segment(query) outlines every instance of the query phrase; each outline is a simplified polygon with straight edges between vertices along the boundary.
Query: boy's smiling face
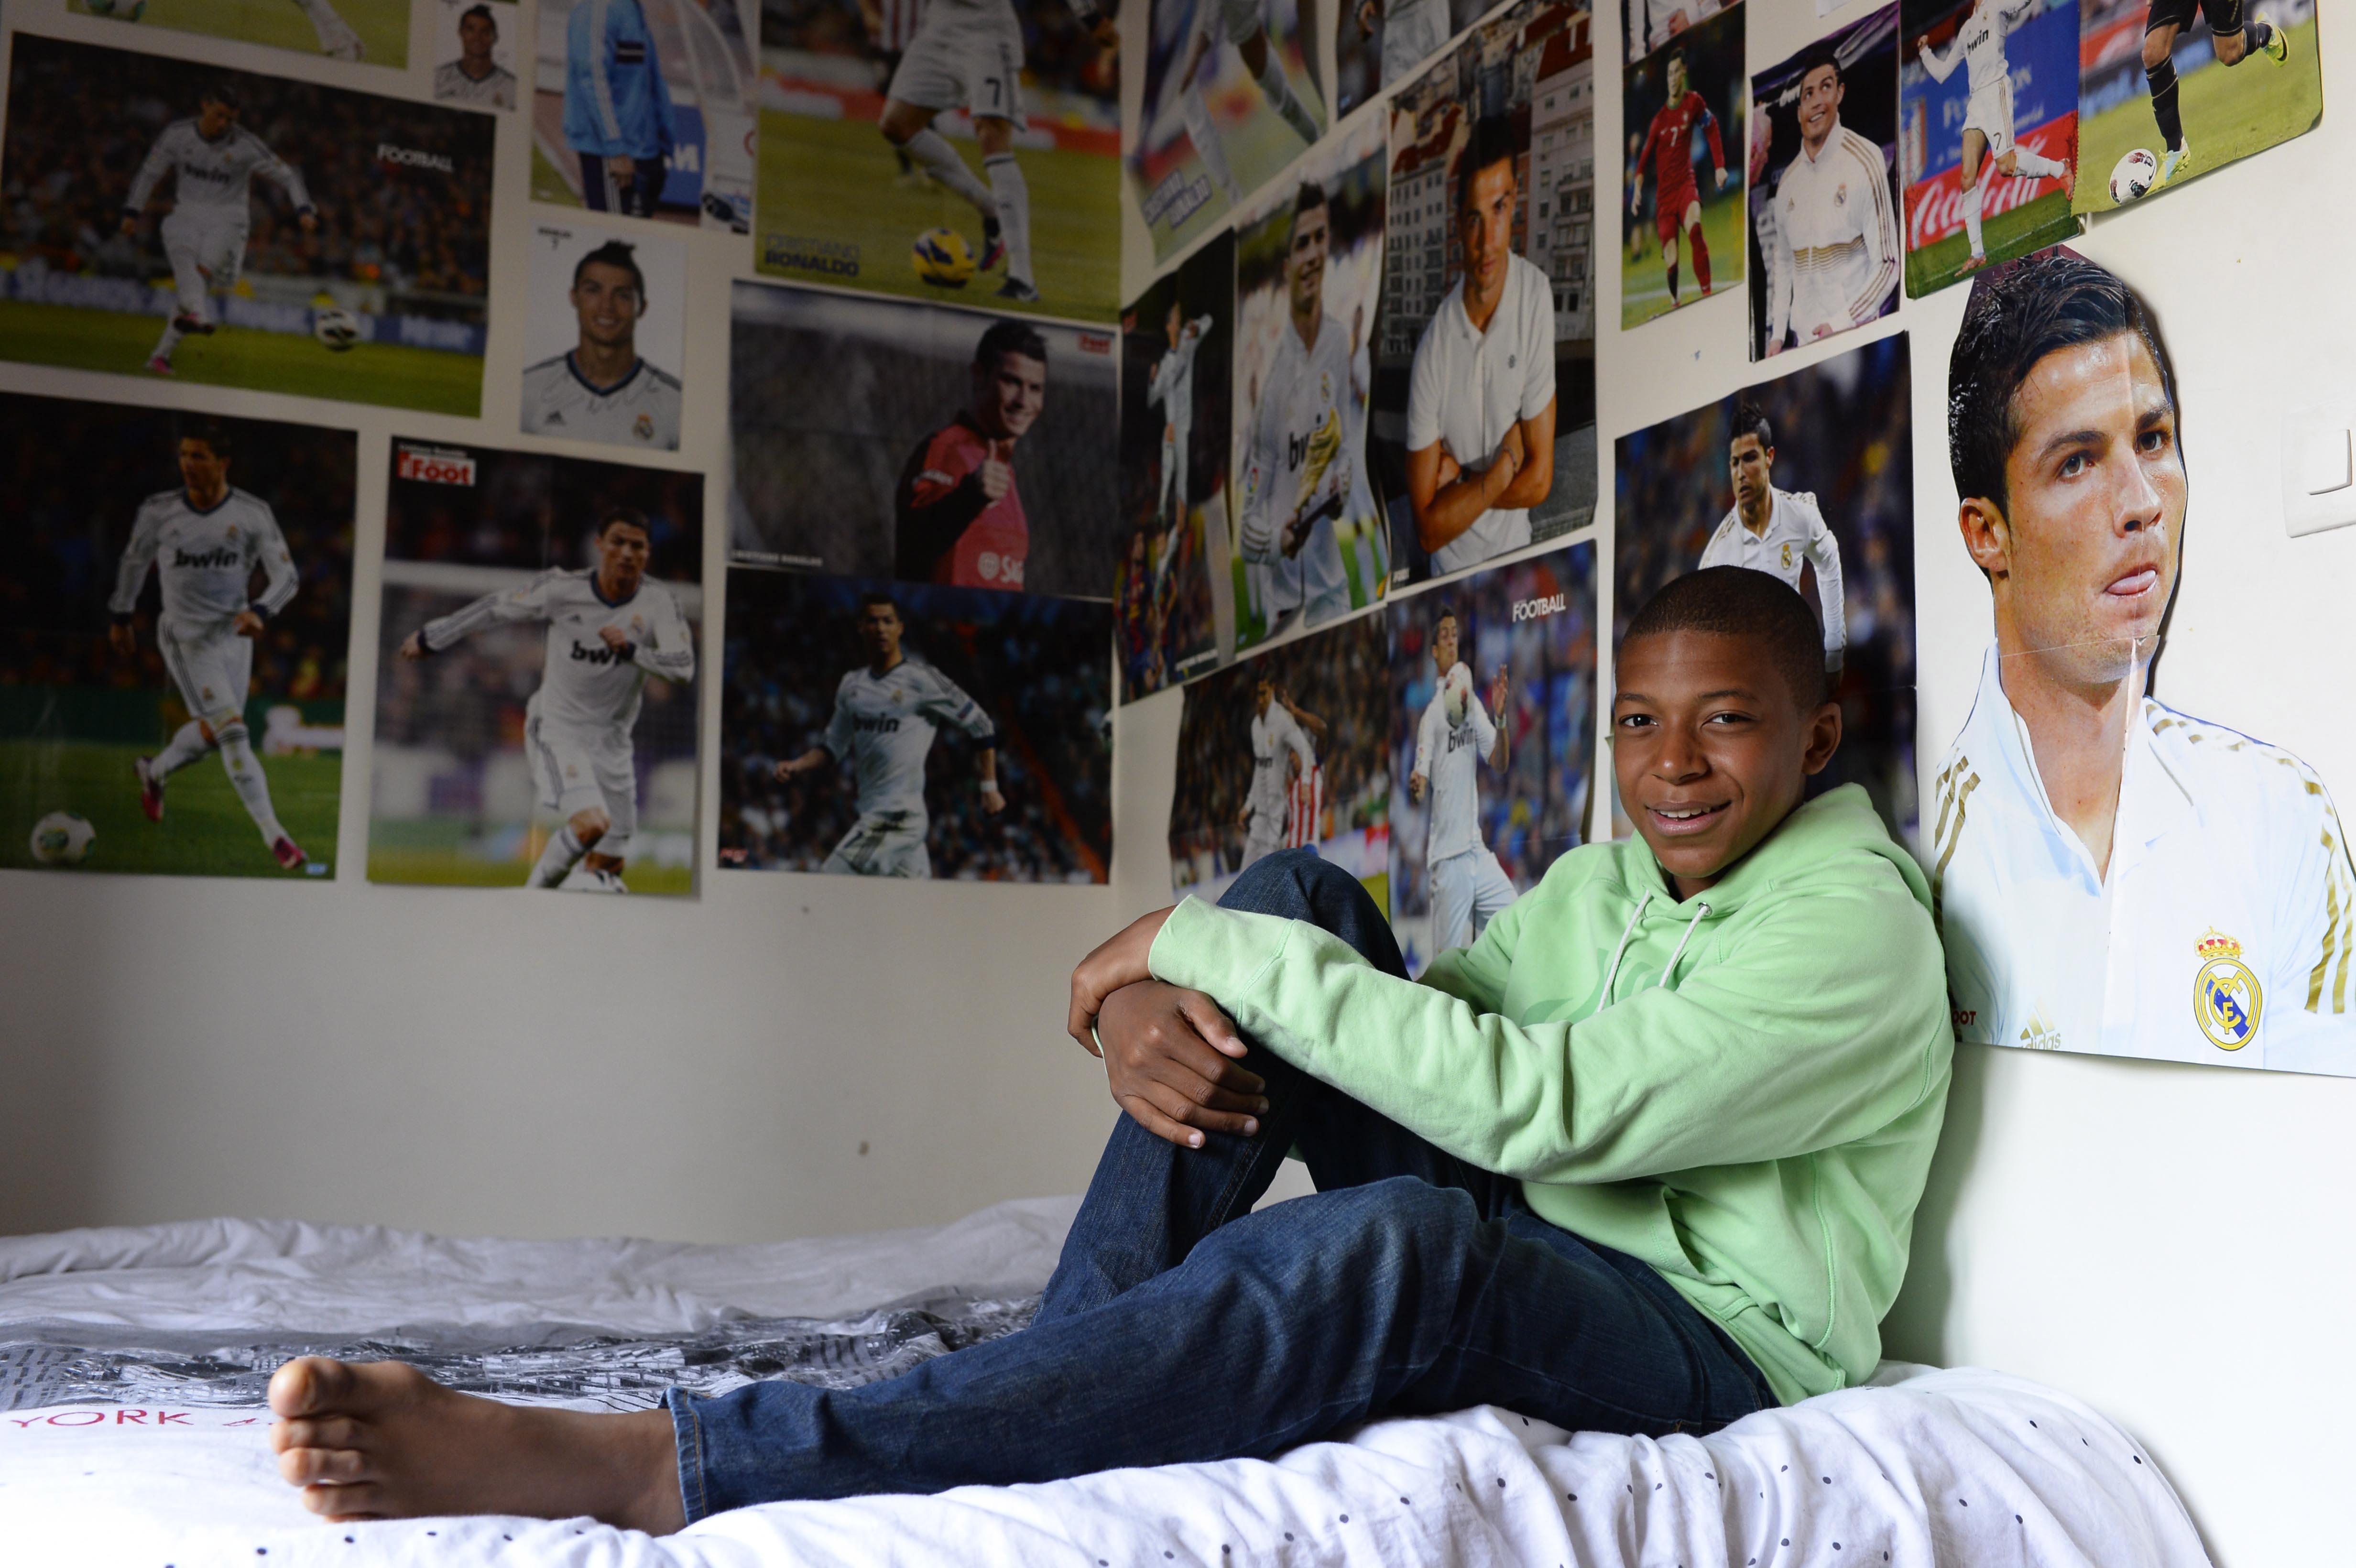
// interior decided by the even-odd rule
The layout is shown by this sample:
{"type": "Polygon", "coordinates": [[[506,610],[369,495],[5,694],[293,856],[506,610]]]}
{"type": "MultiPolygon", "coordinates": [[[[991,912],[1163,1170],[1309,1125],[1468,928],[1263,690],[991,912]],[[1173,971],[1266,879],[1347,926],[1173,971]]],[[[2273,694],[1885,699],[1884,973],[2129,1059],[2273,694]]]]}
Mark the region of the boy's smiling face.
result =
{"type": "Polygon", "coordinates": [[[1677,630],[1625,640],[1617,656],[1612,736],[1615,778],[1622,803],[1681,901],[1706,890],[1777,827],[1802,799],[1805,779],[1826,766],[1841,740],[1841,709],[1830,701],[1804,713],[1765,638],[1677,630]]]}

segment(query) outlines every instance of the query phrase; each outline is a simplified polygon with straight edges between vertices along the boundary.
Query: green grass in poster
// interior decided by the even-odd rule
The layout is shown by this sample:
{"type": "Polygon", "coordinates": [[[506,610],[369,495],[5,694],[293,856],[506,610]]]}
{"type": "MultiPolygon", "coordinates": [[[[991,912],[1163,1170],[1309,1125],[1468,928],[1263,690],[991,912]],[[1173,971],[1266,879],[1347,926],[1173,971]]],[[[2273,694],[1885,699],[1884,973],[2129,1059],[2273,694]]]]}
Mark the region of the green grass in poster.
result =
{"type": "MultiPolygon", "coordinates": [[[[2317,25],[2311,21],[2286,28],[2290,52],[2287,63],[2279,66],[2254,55],[2231,68],[2211,64],[2180,78],[2181,121],[2193,160],[2188,177],[2196,177],[2302,133],[2317,123],[2322,112],[2317,25]]],[[[2123,155],[2139,146],[2158,155],[2163,144],[2146,94],[2138,91],[2133,98],[2080,124],[2080,180],[2075,206],[2083,213],[2114,209],[2108,187],[2111,172],[2123,155]]]]}
{"type": "MultiPolygon", "coordinates": [[[[1016,306],[995,295],[1003,272],[980,273],[963,288],[944,289],[921,283],[910,264],[913,242],[926,229],[943,225],[960,231],[980,254],[981,221],[970,205],[926,177],[902,178],[892,149],[872,122],[820,119],[771,110],[762,113],[755,222],[755,262],[764,274],[987,309],[1023,309],[1076,319],[1110,321],[1117,315],[1119,287],[1119,226],[1107,219],[1118,197],[1119,162],[1112,157],[1056,149],[1019,148],[1016,155],[1030,193],[1035,282],[1042,297],[1036,306],[1016,306]],[[828,257],[826,267],[794,265],[788,257],[828,257]]],[[[950,144],[978,174],[980,155],[970,141],[950,144]]]]}
{"type": "MultiPolygon", "coordinates": [[[[173,381],[218,385],[467,416],[478,414],[483,361],[479,357],[394,344],[363,343],[343,353],[333,352],[309,336],[223,326],[215,336],[187,337],[175,354],[173,381]]],[[[160,317],[15,300],[0,300],[0,357],[20,362],[140,376],[161,332],[160,317]]]]}
{"type": "MultiPolygon", "coordinates": [[[[2056,191],[1984,221],[1983,237],[1987,255],[1997,264],[2071,239],[2079,226],[2065,196],[2056,191]]],[[[1909,297],[1920,297],[1958,281],[1956,270],[1969,257],[1969,239],[1961,230],[1920,251],[1909,252],[1906,264],[1906,290],[1909,297]]]]}
{"type": "MultiPolygon", "coordinates": [[[[1678,297],[1671,301],[1658,236],[1649,215],[1643,220],[1634,242],[1622,244],[1622,327],[1631,327],[1702,298],[1684,241],[1679,241],[1678,297]]],[[[1701,224],[1710,254],[1712,293],[1742,291],[1747,253],[1743,226],[1743,188],[1739,178],[1730,183],[1727,192],[1703,200],[1701,224]]]]}
{"type": "MultiPolygon", "coordinates": [[[[112,16],[144,27],[190,32],[315,55],[320,53],[317,30],[294,0],[119,0],[95,7],[86,0],[69,0],[68,9],[74,14],[112,16]]],[[[365,63],[403,69],[407,66],[410,27],[410,0],[328,0],[336,13],[360,37],[365,63]]]]}
{"type": "Polygon", "coordinates": [[[0,868],[37,866],[29,848],[32,825],[49,813],[63,809],[91,822],[96,833],[84,861],[69,870],[288,878],[299,880],[329,875],[336,856],[342,756],[337,752],[260,757],[273,807],[288,834],[314,858],[309,866],[292,873],[280,869],[232,789],[218,753],[203,757],[170,777],[162,822],[149,822],[142,812],[132,761],[155,748],[88,741],[17,739],[0,744],[0,868]]]}
{"type": "MultiPolygon", "coordinates": [[[[530,867],[530,858],[490,859],[480,851],[468,823],[442,819],[405,820],[376,818],[370,823],[368,876],[370,881],[453,886],[523,888],[530,867]]],[[[634,861],[625,866],[624,883],[632,893],[680,895],[693,893],[693,869],[634,861]]],[[[542,841],[533,837],[524,845],[535,859],[542,841]]]]}

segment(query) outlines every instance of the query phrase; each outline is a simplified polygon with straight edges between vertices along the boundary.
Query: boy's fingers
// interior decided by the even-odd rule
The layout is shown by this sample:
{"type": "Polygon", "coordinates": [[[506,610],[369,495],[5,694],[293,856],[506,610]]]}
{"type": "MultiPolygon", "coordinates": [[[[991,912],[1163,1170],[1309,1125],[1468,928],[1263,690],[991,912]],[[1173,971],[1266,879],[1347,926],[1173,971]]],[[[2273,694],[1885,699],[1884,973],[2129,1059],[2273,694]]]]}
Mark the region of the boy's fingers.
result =
{"type": "Polygon", "coordinates": [[[1247,1114],[1209,1109],[1183,1089],[1166,1083],[1150,1082],[1141,1085],[1135,1093],[1169,1121],[1188,1129],[1248,1136],[1258,1130],[1257,1118],[1247,1114]]]}
{"type": "Polygon", "coordinates": [[[1159,1064],[1160,1070],[1145,1074],[1141,1083],[1160,1085],[1177,1096],[1176,1102],[1164,1104],[1176,1115],[1182,1106],[1199,1106],[1212,1111],[1253,1116],[1267,1110],[1267,1101],[1254,1089],[1240,1089],[1228,1086],[1195,1072],[1184,1063],[1166,1061],[1159,1064]]]}
{"type": "Polygon", "coordinates": [[[1117,1097],[1123,1110],[1149,1132],[1173,1144],[1190,1147],[1202,1147],[1203,1135],[1178,1123],[1157,1109],[1141,1093],[1130,1093],[1117,1097]]]}
{"type": "Polygon", "coordinates": [[[1180,1004],[1181,1011],[1202,1039],[1225,1056],[1240,1059],[1248,1053],[1248,1049],[1241,1040],[1233,1022],[1209,996],[1197,990],[1183,993],[1180,1004]]]}

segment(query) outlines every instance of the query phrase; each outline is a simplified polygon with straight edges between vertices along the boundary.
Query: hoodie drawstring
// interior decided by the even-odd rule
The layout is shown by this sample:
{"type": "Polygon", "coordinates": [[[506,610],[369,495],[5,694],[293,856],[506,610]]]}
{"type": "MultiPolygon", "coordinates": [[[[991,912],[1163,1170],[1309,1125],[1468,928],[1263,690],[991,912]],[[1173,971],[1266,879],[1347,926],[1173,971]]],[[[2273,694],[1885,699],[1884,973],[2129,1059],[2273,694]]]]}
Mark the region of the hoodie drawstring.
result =
{"type": "Polygon", "coordinates": [[[1599,1012],[1609,1003],[1618,969],[1634,932],[1653,895],[1651,890],[1645,890],[1641,894],[1611,958],[1596,1004],[1590,1016],[1599,1012]]]}
{"type": "Polygon", "coordinates": [[[1694,932],[1701,922],[1710,912],[1710,905],[1704,901],[1698,906],[1661,975],[1657,987],[1665,987],[1674,969],[1685,952],[1694,932]]]}

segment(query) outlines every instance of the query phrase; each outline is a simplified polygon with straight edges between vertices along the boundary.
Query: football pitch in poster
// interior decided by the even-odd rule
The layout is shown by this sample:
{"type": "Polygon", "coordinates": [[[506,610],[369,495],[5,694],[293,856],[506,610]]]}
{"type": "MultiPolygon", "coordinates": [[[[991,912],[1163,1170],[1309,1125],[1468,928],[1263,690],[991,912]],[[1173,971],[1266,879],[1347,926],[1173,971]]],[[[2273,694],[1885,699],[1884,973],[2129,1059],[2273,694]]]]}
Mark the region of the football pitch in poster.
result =
{"type": "Polygon", "coordinates": [[[18,33],[14,41],[1,184],[25,195],[0,215],[0,237],[18,259],[0,278],[0,356],[21,362],[468,415],[477,413],[487,322],[493,123],[480,114],[18,33]]]}
{"type": "Polygon", "coordinates": [[[2081,0],[2079,127],[2081,170],[2072,208],[2083,214],[2107,211],[2120,204],[2112,190],[2115,173],[2159,184],[2136,195],[2130,182],[2119,193],[2136,201],[2306,133],[2318,123],[2323,110],[2317,5],[2311,0],[2244,6],[2244,32],[2233,39],[2219,38],[2189,0],[2081,0]],[[2138,173],[2121,169],[2122,160],[2140,150],[2153,160],[2138,173]],[[2155,112],[2154,81],[2161,85],[2163,107],[2155,112]],[[2184,149],[2182,160],[2171,163],[2171,146],[2184,149]],[[2154,53],[2162,56],[2158,68],[2146,63],[2154,53]]]}
{"type": "Polygon", "coordinates": [[[68,0],[70,13],[105,18],[150,29],[188,32],[337,59],[401,69],[407,65],[411,0],[68,0]]]}
{"type": "Polygon", "coordinates": [[[690,894],[694,888],[702,495],[701,476],[551,455],[395,438],[391,444],[368,866],[370,881],[637,893],[690,894]]]}
{"type": "Polygon", "coordinates": [[[1098,601],[732,567],[722,720],[720,866],[902,879],[1104,884],[1111,859],[1110,606],[1098,601]]]}
{"type": "Polygon", "coordinates": [[[756,238],[758,270],[781,278],[1093,321],[1112,321],[1119,304],[1119,226],[1110,220],[1119,197],[1119,131],[1117,66],[1109,21],[1091,30],[1063,5],[863,6],[855,0],[819,1],[764,11],[756,238]]]}
{"type": "Polygon", "coordinates": [[[0,651],[0,867],[303,879],[332,876],[339,820],[358,437],[348,431],[65,400],[5,394],[0,400],[0,467],[13,497],[10,567],[0,587],[10,607],[11,635],[0,651]]]}

